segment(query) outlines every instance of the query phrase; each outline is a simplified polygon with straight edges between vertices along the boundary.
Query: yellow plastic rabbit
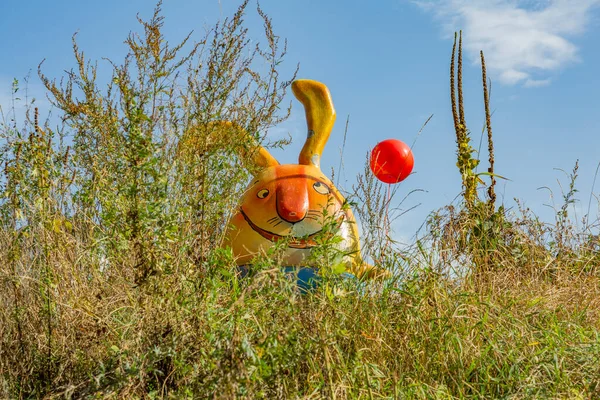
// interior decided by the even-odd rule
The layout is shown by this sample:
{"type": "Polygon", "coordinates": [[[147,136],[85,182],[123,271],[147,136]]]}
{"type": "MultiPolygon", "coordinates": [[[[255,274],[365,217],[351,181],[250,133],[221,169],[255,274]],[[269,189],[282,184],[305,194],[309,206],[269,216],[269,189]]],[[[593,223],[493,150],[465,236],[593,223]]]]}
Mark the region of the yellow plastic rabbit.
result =
{"type": "Polygon", "coordinates": [[[320,169],[320,157],[334,125],[336,115],[329,91],[324,84],[311,80],[297,80],[292,83],[293,93],[305,108],[308,130],[308,137],[299,156],[299,164],[280,165],[264,148],[260,147],[252,160],[260,169],[248,187],[231,222],[224,244],[232,249],[238,265],[248,265],[256,255],[265,252],[279,240],[286,239],[287,246],[283,260],[284,266],[301,266],[318,268],[318,265],[309,265],[310,250],[316,245],[315,238],[321,236],[326,215],[332,218],[342,242],[337,246],[348,254],[345,258],[346,270],[359,277],[372,277],[387,274],[363,262],[360,253],[359,237],[354,215],[349,207],[343,207],[345,199],[320,169]]]}

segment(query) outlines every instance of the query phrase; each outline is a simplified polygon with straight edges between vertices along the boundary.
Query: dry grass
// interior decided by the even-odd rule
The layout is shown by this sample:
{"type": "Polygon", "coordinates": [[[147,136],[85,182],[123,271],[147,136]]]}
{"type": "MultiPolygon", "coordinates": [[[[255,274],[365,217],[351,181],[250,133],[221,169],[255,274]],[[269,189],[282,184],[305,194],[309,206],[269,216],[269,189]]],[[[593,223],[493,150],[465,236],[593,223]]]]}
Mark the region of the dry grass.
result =
{"type": "Polygon", "coordinates": [[[77,68],[62,86],[42,76],[66,122],[63,132],[40,127],[36,117],[19,128],[5,122],[2,128],[2,201],[0,205],[0,398],[582,398],[600,397],[600,286],[598,237],[590,225],[581,230],[572,224],[568,213],[576,192],[574,170],[554,224],[542,223],[526,209],[515,215],[494,206],[493,190],[488,192],[491,202],[477,198],[483,186],[474,171],[477,162],[469,144],[462,103],[462,70],[458,69],[458,105],[452,95],[456,121],[459,167],[466,192],[460,203],[431,214],[425,233],[409,248],[399,248],[388,236],[388,226],[376,217],[389,207],[387,191],[365,172],[355,189],[357,215],[370,230],[365,253],[396,274],[392,280],[374,283],[328,275],[313,293],[301,294],[270,257],[258,261],[256,275],[240,281],[230,251],[217,247],[233,206],[247,179],[242,156],[254,144],[212,140],[213,121],[229,120],[248,129],[260,142],[263,130],[288,116],[277,109],[290,82],[279,83],[277,68],[283,57],[269,20],[261,11],[270,52],[248,51],[244,23],[245,2],[236,15],[216,27],[198,45],[167,47],[162,37],[159,7],[151,22],[142,22],[145,38],[130,37],[131,55],[123,65],[115,64],[113,84],[102,88],[80,50],[75,46],[77,68]],[[199,152],[178,156],[179,141],[192,140],[199,152]],[[254,69],[254,55],[267,62],[268,69],[254,69]]]}

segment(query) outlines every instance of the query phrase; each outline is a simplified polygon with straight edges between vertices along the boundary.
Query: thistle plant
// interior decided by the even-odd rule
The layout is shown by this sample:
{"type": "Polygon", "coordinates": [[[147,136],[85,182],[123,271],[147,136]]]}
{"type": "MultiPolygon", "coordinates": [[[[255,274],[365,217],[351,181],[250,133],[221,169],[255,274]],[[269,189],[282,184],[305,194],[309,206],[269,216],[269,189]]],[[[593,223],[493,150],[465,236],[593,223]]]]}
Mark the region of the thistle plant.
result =
{"type": "Polygon", "coordinates": [[[489,167],[486,172],[477,172],[480,161],[471,143],[471,136],[466,124],[462,86],[462,32],[455,33],[450,68],[451,103],[457,146],[457,161],[456,165],[461,175],[463,192],[464,210],[449,209],[450,221],[444,228],[447,237],[457,235],[457,244],[459,248],[466,249],[469,255],[479,267],[496,264],[493,260],[493,254],[503,243],[503,239],[499,236],[500,232],[504,232],[506,223],[503,206],[496,210],[496,196],[495,192],[496,178],[501,176],[495,174],[494,167],[495,162],[489,102],[489,95],[484,54],[480,52],[482,72],[483,95],[485,114],[485,129],[487,133],[489,167]],[[478,190],[484,183],[480,176],[489,176],[491,180],[487,190],[488,201],[484,201],[479,198],[478,190]]]}
{"type": "Polygon", "coordinates": [[[456,136],[457,148],[457,166],[461,175],[464,193],[463,195],[467,208],[473,208],[478,198],[477,190],[480,179],[476,173],[476,169],[479,164],[479,159],[472,157],[475,150],[470,144],[470,133],[466,125],[463,100],[462,77],[462,32],[459,33],[458,50],[457,81],[455,84],[455,64],[456,44],[457,34],[455,33],[450,70],[450,88],[453,118],[456,136]],[[458,91],[458,98],[455,92],[458,91]]]}

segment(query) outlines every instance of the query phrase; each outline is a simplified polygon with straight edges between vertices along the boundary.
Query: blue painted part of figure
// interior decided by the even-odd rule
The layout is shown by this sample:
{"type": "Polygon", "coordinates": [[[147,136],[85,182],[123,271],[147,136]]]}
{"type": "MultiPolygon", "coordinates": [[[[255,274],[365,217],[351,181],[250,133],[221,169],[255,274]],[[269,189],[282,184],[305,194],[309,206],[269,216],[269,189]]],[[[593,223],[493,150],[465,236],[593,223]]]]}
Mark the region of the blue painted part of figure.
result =
{"type": "MultiPolygon", "coordinates": [[[[287,266],[282,268],[282,270],[288,277],[296,276],[296,284],[302,293],[306,293],[317,289],[322,279],[318,272],[318,268],[304,267],[287,266]]],[[[244,278],[249,274],[249,266],[245,265],[238,267],[240,280],[244,278]]],[[[345,279],[355,279],[355,276],[349,273],[344,273],[340,276],[345,279]]]]}

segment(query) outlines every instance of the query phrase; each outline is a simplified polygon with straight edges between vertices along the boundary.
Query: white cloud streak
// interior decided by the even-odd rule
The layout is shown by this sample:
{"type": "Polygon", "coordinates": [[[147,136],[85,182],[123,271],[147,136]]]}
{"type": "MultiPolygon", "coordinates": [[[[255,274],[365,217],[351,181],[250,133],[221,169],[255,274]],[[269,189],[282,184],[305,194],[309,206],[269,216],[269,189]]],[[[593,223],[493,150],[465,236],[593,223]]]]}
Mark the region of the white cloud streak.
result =
{"type": "Polygon", "coordinates": [[[592,10],[600,4],[600,0],[415,0],[414,2],[423,9],[433,14],[442,24],[446,34],[452,34],[459,29],[463,29],[463,46],[470,59],[475,63],[479,63],[479,51],[484,50],[488,70],[498,78],[500,82],[510,85],[521,84],[526,87],[538,87],[550,84],[548,75],[570,64],[580,61],[577,47],[569,40],[573,36],[583,34],[589,23],[592,10]]]}

